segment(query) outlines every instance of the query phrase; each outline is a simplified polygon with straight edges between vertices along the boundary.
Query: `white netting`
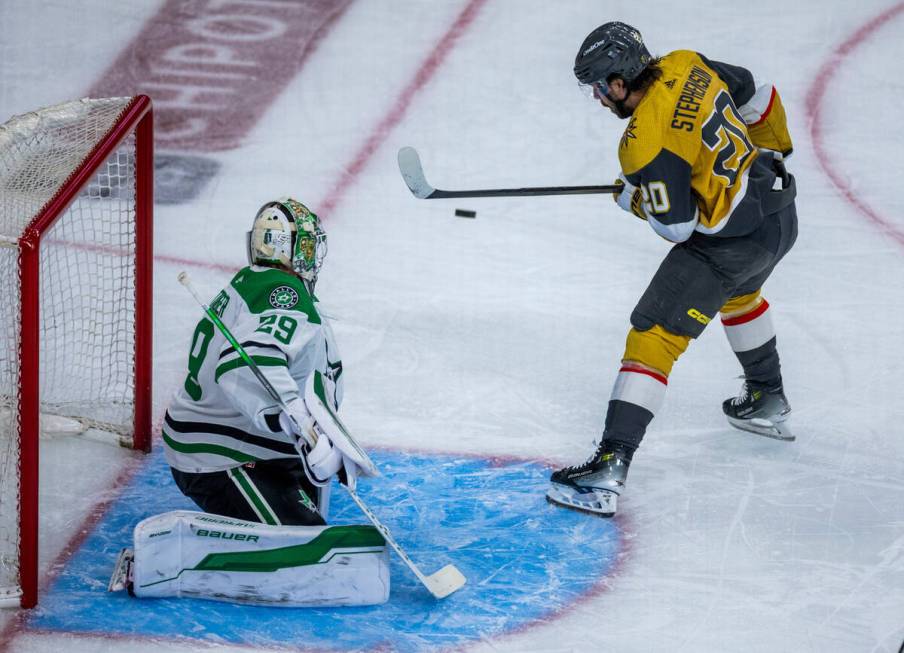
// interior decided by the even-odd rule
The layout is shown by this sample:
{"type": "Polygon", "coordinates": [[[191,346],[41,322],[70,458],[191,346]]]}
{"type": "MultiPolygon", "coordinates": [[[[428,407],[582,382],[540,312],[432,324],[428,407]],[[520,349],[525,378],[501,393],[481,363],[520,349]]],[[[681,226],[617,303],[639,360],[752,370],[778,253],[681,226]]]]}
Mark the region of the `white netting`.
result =
{"type": "MultiPolygon", "coordinates": [[[[126,138],[42,239],[41,255],[40,412],[75,418],[87,426],[98,427],[127,437],[131,436],[134,393],[135,136],[126,138]]],[[[0,590],[18,583],[19,456],[21,433],[28,429],[18,415],[21,298],[18,238],[114,125],[131,98],[79,100],[13,118],[0,128],[0,295],[3,303],[0,312],[0,590]]]]}

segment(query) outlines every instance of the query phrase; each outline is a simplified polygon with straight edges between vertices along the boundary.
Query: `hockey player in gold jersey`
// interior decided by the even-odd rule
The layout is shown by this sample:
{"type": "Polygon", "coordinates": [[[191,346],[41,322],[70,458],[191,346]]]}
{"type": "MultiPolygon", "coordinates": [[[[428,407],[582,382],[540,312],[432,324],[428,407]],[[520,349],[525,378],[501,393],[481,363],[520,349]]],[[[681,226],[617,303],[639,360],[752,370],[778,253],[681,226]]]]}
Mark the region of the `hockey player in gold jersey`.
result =
{"type": "Polygon", "coordinates": [[[794,178],[785,172],[784,158],[791,154],[792,145],[780,96],[771,84],[757,84],[747,69],[711,60],[694,51],[679,50],[653,59],[637,30],[621,22],[609,22],[591,32],[578,51],[574,71],[578,79],[605,108],[628,122],[618,147],[623,189],[615,198],[618,205],[648,223],[659,236],[675,243],[634,309],[622,363],[609,403],[603,438],[588,462],[553,472],[547,497],[551,502],[603,515],[614,515],[632,457],[663,398],[675,360],[719,313],[730,344],[745,372],[741,395],[723,402],[723,412],[734,427],[782,440],[794,439],[785,421],[791,410],[784,392],[769,306],[760,289],[778,262],[793,245],[797,234],[794,178]]]}

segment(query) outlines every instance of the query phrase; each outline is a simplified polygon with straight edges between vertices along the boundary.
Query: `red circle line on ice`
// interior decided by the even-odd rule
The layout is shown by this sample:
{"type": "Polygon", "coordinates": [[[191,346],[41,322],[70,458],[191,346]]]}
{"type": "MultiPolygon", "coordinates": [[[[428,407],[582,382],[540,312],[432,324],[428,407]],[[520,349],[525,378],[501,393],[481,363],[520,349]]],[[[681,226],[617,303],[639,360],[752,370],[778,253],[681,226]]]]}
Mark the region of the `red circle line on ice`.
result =
{"type": "Polygon", "coordinates": [[[834,50],[820,68],[807,94],[805,102],[812,144],[817,160],[831,182],[838,190],[844,199],[884,233],[891,237],[899,244],[904,246],[904,230],[871,206],[857,194],[846,177],[835,165],[832,158],[827,151],[822,120],[822,104],[832,80],[836,78],[839,70],[851,54],[872,37],[884,26],[904,12],[904,2],[898,2],[862,25],[840,44],[834,50]]]}

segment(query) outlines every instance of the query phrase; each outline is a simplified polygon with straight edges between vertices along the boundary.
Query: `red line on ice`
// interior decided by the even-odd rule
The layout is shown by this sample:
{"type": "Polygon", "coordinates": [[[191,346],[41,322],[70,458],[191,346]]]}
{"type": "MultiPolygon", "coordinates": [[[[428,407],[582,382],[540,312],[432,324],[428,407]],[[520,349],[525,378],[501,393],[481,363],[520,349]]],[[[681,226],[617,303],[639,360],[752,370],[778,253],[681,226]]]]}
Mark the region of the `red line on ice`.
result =
{"type": "Polygon", "coordinates": [[[832,183],[841,193],[842,197],[882,231],[904,246],[904,232],[901,227],[880,214],[855,193],[850,183],[840,171],[834,166],[832,157],[827,153],[823,136],[822,111],[822,103],[832,79],[846,59],[861,45],[871,37],[881,28],[904,11],[904,2],[899,2],[870,20],[859,28],[836,48],[828,59],[821,67],[806,96],[806,110],[810,120],[810,131],[812,143],[818,161],[832,183]]]}
{"type": "MultiPolygon", "coordinates": [[[[39,606],[41,596],[51,585],[64,568],[65,563],[77,551],[106,513],[121,492],[143,466],[144,456],[135,451],[135,455],[126,462],[109,489],[103,493],[102,498],[93,505],[79,527],[53,561],[39,580],[39,606]]],[[[0,632],[0,651],[5,651],[18,634],[27,628],[30,611],[19,610],[0,632]]],[[[153,426],[154,431],[160,430],[162,419],[158,419],[153,426]]]]}
{"type": "MultiPolygon", "coordinates": [[[[443,37],[421,65],[413,78],[403,90],[390,110],[381,120],[364,142],[351,162],[347,165],[330,191],[318,205],[318,212],[326,216],[338,205],[379,148],[404,117],[418,92],[429,83],[455,46],[459,38],[473,22],[479,11],[489,0],[470,0],[443,37]]],[[[495,641],[523,633],[561,618],[612,588],[613,579],[621,572],[629,548],[626,536],[632,529],[624,516],[620,515],[615,520],[621,524],[618,530],[620,555],[608,574],[601,577],[573,602],[540,619],[523,624],[518,628],[490,638],[495,641]]],[[[104,515],[113,499],[109,498],[95,506],[83,526],[82,533],[73,538],[51,567],[58,570],[78,547],[91,529],[104,515]]],[[[206,263],[164,255],[156,255],[156,261],[232,272],[236,266],[213,263],[206,263]]],[[[27,616],[20,612],[0,634],[0,651],[27,626],[27,616]]],[[[112,496],[118,496],[117,490],[125,486],[141,465],[132,463],[117,479],[112,496]]],[[[119,639],[109,633],[92,633],[88,635],[113,640],[119,639]]],[[[46,588],[55,576],[54,571],[43,578],[42,586],[46,588]]],[[[458,645],[468,648],[480,642],[464,642],[458,645]]],[[[514,460],[514,457],[499,457],[499,460],[514,460]]],[[[146,639],[141,637],[130,637],[135,640],[146,639]]]]}
{"type": "MultiPolygon", "coordinates": [[[[429,83],[457,44],[458,40],[471,25],[487,0],[470,0],[434,48],[429,54],[400,94],[388,112],[379,122],[362,144],[351,162],[341,167],[342,171],[331,189],[320,202],[315,205],[317,213],[322,216],[328,216],[342,200],[371,159],[393,130],[404,118],[417,93],[429,83]]],[[[177,265],[198,267],[228,272],[233,271],[240,266],[214,263],[204,263],[199,261],[167,256],[155,256],[155,260],[177,265]]]]}
{"type": "MultiPolygon", "coordinates": [[[[417,93],[430,81],[457,43],[458,39],[474,21],[479,10],[489,0],[470,0],[439,42],[419,68],[414,77],[406,86],[390,110],[383,118],[365,141],[350,164],[344,167],[341,176],[323,202],[318,205],[318,212],[326,215],[342,200],[345,194],[394,127],[400,123],[417,93]]],[[[42,578],[41,585],[45,589],[92,528],[104,515],[113,499],[108,497],[95,506],[77,534],[68,544],[51,566],[51,571],[42,578]]],[[[27,613],[20,611],[0,633],[0,651],[4,650],[27,625],[27,613]]],[[[198,261],[163,255],[155,255],[155,261],[232,272],[236,266],[214,263],[199,263],[198,261]]],[[[117,491],[126,485],[140,465],[130,463],[115,482],[111,497],[119,495],[117,491]]]]}
{"type": "Polygon", "coordinates": [[[377,125],[363,144],[350,164],[346,166],[331,190],[318,205],[318,213],[328,215],[343,198],[350,187],[391,132],[402,120],[417,93],[429,83],[455,46],[459,38],[473,22],[482,6],[486,4],[487,0],[470,0],[443,37],[419,68],[414,77],[404,89],[390,110],[377,125]]]}

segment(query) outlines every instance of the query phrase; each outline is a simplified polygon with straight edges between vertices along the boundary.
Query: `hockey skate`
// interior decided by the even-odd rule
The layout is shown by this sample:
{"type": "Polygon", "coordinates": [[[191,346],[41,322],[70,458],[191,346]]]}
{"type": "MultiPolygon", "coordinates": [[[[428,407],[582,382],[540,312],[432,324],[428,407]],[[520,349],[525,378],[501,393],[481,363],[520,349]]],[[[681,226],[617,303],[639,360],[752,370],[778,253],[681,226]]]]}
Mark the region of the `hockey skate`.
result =
{"type": "Polygon", "coordinates": [[[555,471],[551,476],[551,485],[546,496],[547,502],[607,517],[613,516],[617,509],[617,499],[624,487],[630,459],[627,454],[603,442],[588,461],[581,465],[568,467],[555,471]]]}
{"type": "Polygon", "coordinates": [[[112,574],[108,584],[107,592],[114,592],[126,589],[130,595],[133,595],[133,569],[134,553],[132,548],[123,548],[118,557],[112,574]]]}
{"type": "Polygon", "coordinates": [[[738,396],[723,401],[723,410],[730,424],[736,428],[783,441],[793,441],[795,437],[786,422],[791,410],[790,404],[784,394],[781,384],[771,388],[764,384],[749,381],[745,381],[738,396]]]}

